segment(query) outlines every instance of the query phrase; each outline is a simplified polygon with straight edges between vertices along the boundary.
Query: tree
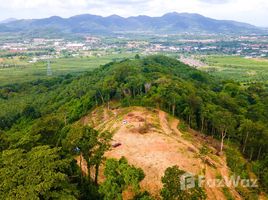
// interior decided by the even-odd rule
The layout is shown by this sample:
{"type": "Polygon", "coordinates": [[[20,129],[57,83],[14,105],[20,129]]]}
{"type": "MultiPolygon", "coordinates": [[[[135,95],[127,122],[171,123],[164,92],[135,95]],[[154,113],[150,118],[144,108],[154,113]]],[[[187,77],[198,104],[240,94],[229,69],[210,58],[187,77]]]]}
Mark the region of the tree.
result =
{"type": "Polygon", "coordinates": [[[91,179],[91,175],[90,170],[93,163],[91,162],[93,150],[96,145],[97,145],[97,141],[98,131],[97,131],[92,128],[85,126],[83,126],[77,125],[72,127],[67,136],[65,141],[65,145],[69,150],[70,151],[74,153],[80,153],[80,163],[83,155],[83,157],[87,163],[88,175],[89,179],[91,179]]]}
{"type": "Polygon", "coordinates": [[[98,94],[100,97],[103,104],[105,104],[107,101],[107,109],[109,109],[109,102],[114,95],[116,94],[116,90],[118,86],[116,81],[113,76],[107,76],[100,84],[98,87],[98,94]]]}
{"type": "Polygon", "coordinates": [[[136,54],[135,57],[135,59],[140,59],[140,55],[138,54],[136,54]]]}
{"type": "Polygon", "coordinates": [[[267,193],[268,191],[268,154],[264,159],[253,162],[253,171],[257,174],[260,179],[264,189],[265,189],[267,193]]]}
{"type": "Polygon", "coordinates": [[[6,149],[7,147],[8,149],[9,143],[7,140],[7,135],[3,132],[0,130],[0,152],[6,149]]]}
{"type": "Polygon", "coordinates": [[[65,171],[68,167],[70,163],[70,160],[60,158],[59,152],[61,148],[51,148],[47,146],[38,146],[27,152],[22,149],[4,150],[0,156],[0,199],[49,199],[76,199],[77,191],[69,182],[65,171]]]}
{"type": "Polygon", "coordinates": [[[232,117],[232,115],[229,111],[225,110],[219,110],[221,111],[216,111],[216,113],[214,113],[214,124],[220,132],[221,137],[221,141],[220,152],[222,152],[224,145],[224,140],[227,135],[227,131],[231,131],[234,127],[235,125],[235,121],[232,117]]]}
{"type": "MultiPolygon", "coordinates": [[[[110,147],[110,143],[112,135],[108,132],[103,132],[101,133],[94,129],[90,127],[86,126],[77,125],[72,127],[67,136],[65,141],[65,145],[69,150],[70,151],[74,153],[80,153],[80,163],[83,155],[83,157],[87,162],[87,166],[88,178],[91,179],[91,167],[95,165],[95,181],[97,184],[98,177],[99,167],[101,163],[104,159],[104,154],[110,147]]],[[[81,167],[81,162],[80,165],[81,167]]]]}
{"type": "Polygon", "coordinates": [[[106,131],[104,132],[103,132],[98,135],[97,144],[93,151],[92,162],[94,166],[95,164],[95,184],[98,184],[98,182],[99,168],[102,162],[105,158],[104,156],[105,152],[109,150],[111,145],[110,146],[111,137],[112,139],[112,134],[106,131]]]}
{"type": "Polygon", "coordinates": [[[199,200],[206,199],[206,195],[202,188],[198,186],[197,182],[193,188],[187,188],[183,189],[182,186],[181,182],[182,174],[183,176],[186,172],[182,170],[181,170],[176,166],[166,168],[164,176],[162,178],[163,187],[161,191],[161,195],[163,199],[164,200],[189,200],[187,199],[196,200],[194,199],[199,200]]]}
{"type": "Polygon", "coordinates": [[[40,113],[33,107],[29,105],[27,105],[23,110],[21,114],[23,114],[21,115],[27,118],[34,119],[40,117],[40,113]]]}
{"type": "Polygon", "coordinates": [[[211,118],[209,117],[210,113],[211,105],[207,104],[206,104],[202,106],[201,109],[200,115],[201,119],[201,132],[203,132],[205,127],[205,120],[211,118]]]}
{"type": "Polygon", "coordinates": [[[258,159],[262,158],[260,157],[265,158],[265,155],[267,155],[267,150],[268,144],[267,146],[268,136],[268,132],[266,126],[262,122],[258,121],[259,122],[254,122],[253,130],[254,136],[253,138],[252,136],[248,138],[248,147],[250,147],[245,150],[245,155],[246,153],[249,157],[249,161],[258,159]],[[246,150],[249,149],[250,149],[250,151],[246,150]]]}
{"type": "Polygon", "coordinates": [[[246,148],[249,136],[250,133],[251,135],[254,131],[254,124],[251,120],[247,119],[244,119],[241,123],[240,128],[239,126],[239,131],[242,132],[243,135],[245,135],[244,138],[242,150],[243,153],[245,153],[246,148]]]}
{"type": "Polygon", "coordinates": [[[150,192],[144,191],[146,192],[143,192],[137,195],[132,199],[134,200],[154,200],[149,193],[150,192]]]}
{"type": "Polygon", "coordinates": [[[48,144],[56,146],[57,142],[57,138],[59,138],[59,135],[64,125],[62,121],[55,117],[47,116],[48,117],[43,117],[39,120],[37,120],[35,124],[32,126],[31,131],[30,131],[32,135],[39,135],[41,136],[40,140],[42,143],[43,144],[48,144]]]}
{"type": "Polygon", "coordinates": [[[138,195],[140,188],[139,184],[141,180],[143,180],[145,176],[141,168],[136,168],[133,166],[128,164],[127,160],[123,157],[118,161],[114,159],[107,159],[105,167],[104,174],[106,178],[104,182],[100,187],[99,192],[104,195],[104,200],[109,200],[113,199],[120,200],[122,199],[122,193],[127,189],[131,189],[131,191],[138,195]]]}
{"type": "Polygon", "coordinates": [[[201,110],[202,100],[200,97],[195,94],[190,94],[190,95],[186,97],[186,105],[187,105],[184,111],[185,114],[188,115],[188,122],[190,127],[192,127],[192,122],[193,118],[197,116],[198,112],[201,110]]]}

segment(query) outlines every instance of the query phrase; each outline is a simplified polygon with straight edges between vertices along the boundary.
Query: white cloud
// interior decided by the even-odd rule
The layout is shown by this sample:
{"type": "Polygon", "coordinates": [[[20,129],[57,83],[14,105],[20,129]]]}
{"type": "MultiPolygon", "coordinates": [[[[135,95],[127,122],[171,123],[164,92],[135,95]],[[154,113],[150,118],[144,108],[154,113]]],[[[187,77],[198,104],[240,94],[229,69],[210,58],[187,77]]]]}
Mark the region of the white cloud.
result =
{"type": "Polygon", "coordinates": [[[210,4],[224,4],[229,2],[231,0],[199,0],[202,2],[210,4]]]}
{"type": "Polygon", "coordinates": [[[24,18],[41,18],[56,15],[66,17],[74,15],[88,13],[106,16],[113,14],[116,14],[124,16],[143,15],[159,16],[165,13],[174,11],[181,12],[186,12],[199,13],[209,17],[220,19],[229,19],[242,21],[264,26],[264,25],[268,27],[268,4],[268,0],[186,0],[116,0],[42,0],[0,0],[0,19],[11,18],[9,17],[24,18]]]}

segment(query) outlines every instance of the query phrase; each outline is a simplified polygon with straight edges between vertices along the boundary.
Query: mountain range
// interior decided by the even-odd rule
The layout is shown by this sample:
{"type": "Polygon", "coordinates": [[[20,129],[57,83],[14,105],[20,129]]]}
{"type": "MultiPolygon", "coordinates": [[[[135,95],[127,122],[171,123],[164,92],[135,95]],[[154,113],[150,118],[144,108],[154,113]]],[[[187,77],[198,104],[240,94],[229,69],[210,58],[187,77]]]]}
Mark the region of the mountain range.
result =
{"type": "Polygon", "coordinates": [[[9,22],[17,21],[17,19],[15,18],[7,18],[7,19],[0,21],[0,24],[11,23],[9,22]]]}
{"type": "Polygon", "coordinates": [[[168,13],[160,17],[151,17],[143,15],[134,17],[125,18],[117,15],[113,15],[106,17],[88,14],[74,16],[69,18],[62,18],[57,16],[41,19],[30,19],[5,21],[5,23],[0,23],[0,32],[6,32],[39,33],[50,32],[68,34],[102,34],[125,33],[131,32],[134,33],[149,33],[166,34],[189,33],[228,34],[261,34],[265,31],[263,29],[250,24],[227,20],[218,20],[210,18],[197,14],[172,12],[174,13],[168,13]]]}

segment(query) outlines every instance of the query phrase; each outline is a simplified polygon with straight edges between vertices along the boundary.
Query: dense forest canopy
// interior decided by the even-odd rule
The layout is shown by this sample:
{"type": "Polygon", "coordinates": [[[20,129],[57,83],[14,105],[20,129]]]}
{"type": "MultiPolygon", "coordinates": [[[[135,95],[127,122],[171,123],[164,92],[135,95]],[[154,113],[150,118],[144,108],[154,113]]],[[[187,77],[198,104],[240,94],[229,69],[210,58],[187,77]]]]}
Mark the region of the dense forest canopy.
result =
{"type": "MultiPolygon", "coordinates": [[[[232,81],[222,81],[190,67],[174,59],[162,56],[151,56],[144,58],[135,57],[136,59],[107,64],[91,72],[78,76],[67,75],[47,80],[39,80],[22,84],[7,85],[0,87],[0,181],[0,199],[32,195],[33,199],[46,198],[86,199],[90,197],[97,199],[109,199],[100,191],[107,191],[111,186],[107,182],[98,189],[98,182],[82,176],[81,171],[74,163],[73,156],[82,153],[87,159],[88,165],[98,168],[102,161],[104,152],[109,149],[108,144],[110,139],[107,134],[99,133],[88,127],[79,127],[76,121],[96,107],[102,105],[109,107],[109,101],[118,101],[123,106],[135,105],[159,108],[185,121],[189,127],[193,128],[222,141],[222,145],[219,151],[225,148],[225,139],[240,151],[251,165],[252,169],[259,178],[262,187],[267,190],[268,185],[268,90],[263,84],[253,84],[246,87],[232,81]],[[36,169],[46,165],[47,169],[39,170],[40,178],[35,177],[36,169]],[[43,179],[44,173],[49,173],[51,178],[43,179]],[[28,172],[29,176],[20,176],[20,174],[28,172]],[[79,146],[79,153],[73,150],[79,146]],[[33,182],[29,182],[29,177],[33,177],[33,182]],[[16,177],[18,182],[14,181],[11,177],[16,177]],[[85,143],[86,137],[91,143],[85,143]],[[32,189],[36,186],[37,190],[32,189]]],[[[126,161],[122,160],[123,165],[133,169],[133,177],[137,176],[134,182],[115,185],[119,192],[128,185],[134,183],[135,188],[142,177],[142,172],[128,165],[126,161]]],[[[115,161],[107,161],[111,167],[105,172],[111,175],[112,165],[121,165],[115,161]]],[[[137,195],[144,199],[151,198],[146,194],[141,195],[137,191],[137,195]]],[[[242,173],[245,166],[243,165],[238,171],[242,173]]],[[[230,165],[238,161],[234,159],[230,161],[230,165]]],[[[237,169],[237,165],[229,167],[237,169]]],[[[108,194],[113,196],[117,194],[108,194]]]]}

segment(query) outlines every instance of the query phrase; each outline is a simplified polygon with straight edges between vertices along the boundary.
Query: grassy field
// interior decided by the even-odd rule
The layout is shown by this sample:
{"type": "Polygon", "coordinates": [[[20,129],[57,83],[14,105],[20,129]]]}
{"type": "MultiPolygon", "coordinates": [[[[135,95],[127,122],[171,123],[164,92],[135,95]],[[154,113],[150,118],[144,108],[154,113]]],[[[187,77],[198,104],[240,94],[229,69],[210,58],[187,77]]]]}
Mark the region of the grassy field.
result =
{"type": "MultiPolygon", "coordinates": [[[[85,57],[67,58],[63,58],[51,60],[51,67],[53,75],[48,77],[47,74],[47,62],[28,63],[28,62],[24,60],[20,60],[17,58],[5,60],[0,60],[0,62],[13,65],[11,64],[17,65],[17,67],[4,68],[0,68],[0,86],[14,83],[18,83],[53,77],[70,73],[71,74],[75,74],[83,72],[92,70],[102,65],[115,60],[119,60],[123,58],[133,58],[135,54],[129,54],[124,53],[120,54],[113,54],[100,57],[91,57],[87,58],[85,57]]],[[[215,76],[225,79],[232,79],[236,81],[243,82],[264,82],[268,84],[268,60],[260,59],[248,59],[240,57],[228,56],[208,56],[201,59],[208,65],[200,68],[200,69],[209,73],[215,76]]]]}
{"type": "Polygon", "coordinates": [[[53,75],[48,77],[47,74],[47,62],[40,62],[34,63],[20,62],[16,59],[12,60],[8,60],[9,64],[13,63],[19,65],[16,67],[4,68],[0,68],[0,86],[14,83],[18,83],[36,80],[37,79],[41,79],[53,77],[70,73],[71,74],[75,74],[83,72],[92,70],[102,65],[115,60],[119,60],[125,58],[132,58],[135,56],[132,54],[113,54],[115,55],[110,55],[99,57],[95,57],[83,58],[79,57],[75,58],[63,58],[51,60],[51,67],[53,75]]]}
{"type": "Polygon", "coordinates": [[[208,66],[200,68],[202,69],[200,70],[206,71],[213,75],[220,77],[224,79],[232,79],[236,81],[243,82],[264,82],[268,83],[268,60],[262,59],[256,59],[231,56],[209,56],[203,59],[203,60],[208,66]]]}

